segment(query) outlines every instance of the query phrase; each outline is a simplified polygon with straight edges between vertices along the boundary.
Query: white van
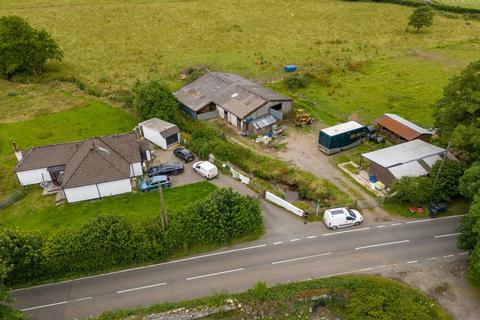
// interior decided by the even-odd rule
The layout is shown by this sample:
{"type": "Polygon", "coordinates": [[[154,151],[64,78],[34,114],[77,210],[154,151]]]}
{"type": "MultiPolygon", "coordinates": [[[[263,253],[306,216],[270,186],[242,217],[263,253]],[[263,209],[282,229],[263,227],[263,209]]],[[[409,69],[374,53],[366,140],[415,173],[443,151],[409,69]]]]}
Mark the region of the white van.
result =
{"type": "Polygon", "coordinates": [[[195,172],[196,172],[207,179],[212,179],[218,175],[218,171],[217,167],[213,164],[207,161],[201,161],[193,164],[193,168],[195,172]]]}
{"type": "Polygon", "coordinates": [[[361,214],[356,210],[350,209],[343,207],[339,208],[336,208],[325,210],[324,215],[324,222],[327,227],[331,229],[335,229],[355,225],[355,226],[360,224],[363,222],[363,218],[361,214]]]}

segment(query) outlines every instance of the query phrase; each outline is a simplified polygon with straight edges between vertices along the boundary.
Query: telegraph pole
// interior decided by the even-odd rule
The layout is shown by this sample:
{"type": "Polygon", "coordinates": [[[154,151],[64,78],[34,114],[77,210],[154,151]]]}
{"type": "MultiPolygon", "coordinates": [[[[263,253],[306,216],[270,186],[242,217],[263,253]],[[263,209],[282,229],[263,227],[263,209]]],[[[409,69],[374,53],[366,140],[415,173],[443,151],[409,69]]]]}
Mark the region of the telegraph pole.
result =
{"type": "Polygon", "coordinates": [[[159,185],[159,191],[160,209],[160,220],[161,218],[162,227],[164,231],[168,228],[168,219],[167,214],[164,197],[162,185],[159,185]]]}
{"type": "Polygon", "coordinates": [[[446,149],[445,154],[440,165],[439,170],[438,170],[434,180],[434,186],[433,184],[434,191],[439,177],[442,170],[451,146],[451,142],[449,142],[446,149]]]}

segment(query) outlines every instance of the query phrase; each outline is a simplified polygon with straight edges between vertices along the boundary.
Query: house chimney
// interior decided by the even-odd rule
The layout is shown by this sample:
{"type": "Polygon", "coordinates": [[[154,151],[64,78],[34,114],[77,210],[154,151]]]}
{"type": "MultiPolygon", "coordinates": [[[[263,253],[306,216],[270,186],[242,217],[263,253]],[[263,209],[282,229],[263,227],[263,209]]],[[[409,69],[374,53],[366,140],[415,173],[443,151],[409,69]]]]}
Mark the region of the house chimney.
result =
{"type": "Polygon", "coordinates": [[[12,141],[12,146],[16,157],[18,162],[22,160],[23,158],[22,152],[19,150],[18,146],[15,141],[12,141]]]}

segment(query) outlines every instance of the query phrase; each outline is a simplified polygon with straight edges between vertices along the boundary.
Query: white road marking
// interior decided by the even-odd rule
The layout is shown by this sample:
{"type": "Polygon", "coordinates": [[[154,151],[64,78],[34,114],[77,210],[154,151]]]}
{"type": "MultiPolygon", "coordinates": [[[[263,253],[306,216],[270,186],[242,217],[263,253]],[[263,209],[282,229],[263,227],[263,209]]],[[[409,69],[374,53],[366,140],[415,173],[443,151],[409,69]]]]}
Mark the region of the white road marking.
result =
{"type": "Polygon", "coordinates": [[[434,238],[441,238],[455,236],[459,235],[461,233],[453,233],[449,234],[446,234],[434,236],[434,238]]]}
{"type": "Polygon", "coordinates": [[[21,309],[21,311],[28,311],[37,309],[50,307],[60,305],[69,303],[69,301],[64,301],[60,302],[44,305],[33,307],[21,309]]]}
{"type": "Polygon", "coordinates": [[[274,242],[273,245],[283,244],[283,241],[277,241],[279,242],[274,242]]]}
{"type": "Polygon", "coordinates": [[[372,245],[359,247],[356,247],[355,250],[359,250],[371,248],[383,246],[393,245],[395,244],[406,243],[410,241],[411,240],[403,240],[401,241],[389,242],[372,245]]]}
{"type": "Polygon", "coordinates": [[[203,275],[187,278],[185,279],[187,280],[191,280],[203,278],[213,276],[226,274],[240,271],[244,271],[244,268],[239,268],[237,269],[228,270],[214,273],[212,273],[203,275]]]}
{"type": "Polygon", "coordinates": [[[92,299],[92,297],[83,297],[85,298],[80,298],[72,300],[67,301],[63,301],[49,304],[38,306],[21,309],[21,311],[29,311],[38,309],[51,307],[61,305],[70,303],[83,301],[92,299]]]}
{"type": "Polygon", "coordinates": [[[401,223],[393,223],[391,225],[393,226],[397,226],[403,224],[401,223]]]}
{"type": "Polygon", "coordinates": [[[452,254],[448,255],[443,256],[443,258],[447,258],[455,256],[452,254]]]}
{"type": "Polygon", "coordinates": [[[417,261],[419,260],[414,260],[412,261],[408,261],[407,264],[411,264],[419,262],[417,261]]]}
{"type": "Polygon", "coordinates": [[[369,267],[369,268],[360,269],[355,272],[360,272],[369,271],[373,269],[374,268],[369,267]]]}
{"type": "Polygon", "coordinates": [[[425,259],[428,261],[437,260],[437,258],[436,257],[433,257],[425,259]]]}
{"type": "Polygon", "coordinates": [[[289,241],[294,242],[301,240],[298,238],[294,238],[296,239],[292,239],[289,241]]]}
{"type": "Polygon", "coordinates": [[[382,228],[387,226],[385,225],[381,225],[377,226],[377,228],[382,228]]]}
{"type": "Polygon", "coordinates": [[[72,302],[78,302],[92,299],[92,297],[83,297],[85,298],[81,298],[70,301],[72,302]]]}
{"type": "Polygon", "coordinates": [[[128,289],[116,291],[117,294],[127,293],[128,292],[140,290],[145,289],[161,286],[165,285],[167,283],[163,282],[165,283],[159,283],[151,285],[150,285],[139,287],[128,289]]]}
{"type": "Polygon", "coordinates": [[[323,256],[332,254],[330,253],[332,252],[326,252],[328,253],[324,253],[313,255],[296,258],[284,260],[272,262],[272,265],[280,264],[290,262],[307,259],[323,256]]]}
{"type": "Polygon", "coordinates": [[[323,236],[328,236],[340,234],[354,232],[366,230],[370,229],[370,227],[367,227],[363,228],[355,229],[343,231],[338,231],[336,232],[323,234],[323,236]]]}
{"type": "Polygon", "coordinates": [[[426,222],[430,222],[439,220],[448,219],[456,218],[464,216],[465,215],[455,215],[451,216],[443,217],[431,219],[426,219],[410,221],[404,222],[407,224],[417,223],[426,222]]]}
{"type": "Polygon", "coordinates": [[[376,267],[378,269],[384,268],[389,266],[387,265],[381,265],[376,267]]]}
{"type": "Polygon", "coordinates": [[[313,239],[318,237],[315,235],[311,236],[308,236],[307,239],[313,239]]]}
{"type": "Polygon", "coordinates": [[[458,254],[459,256],[462,255],[467,255],[470,253],[466,252],[462,252],[458,254]]]}

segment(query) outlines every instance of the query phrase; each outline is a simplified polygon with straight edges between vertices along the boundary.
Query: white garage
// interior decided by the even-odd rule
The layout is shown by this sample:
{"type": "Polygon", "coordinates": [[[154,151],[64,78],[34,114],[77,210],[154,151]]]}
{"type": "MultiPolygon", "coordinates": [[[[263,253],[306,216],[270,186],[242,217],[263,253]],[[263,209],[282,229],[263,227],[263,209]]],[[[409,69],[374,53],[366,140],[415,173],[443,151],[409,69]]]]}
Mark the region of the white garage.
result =
{"type": "Polygon", "coordinates": [[[153,118],[143,122],[139,124],[139,126],[142,136],[151,142],[165,150],[171,146],[177,144],[181,141],[180,133],[180,129],[174,124],[161,120],[157,118],[153,118]]]}

